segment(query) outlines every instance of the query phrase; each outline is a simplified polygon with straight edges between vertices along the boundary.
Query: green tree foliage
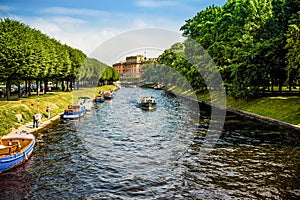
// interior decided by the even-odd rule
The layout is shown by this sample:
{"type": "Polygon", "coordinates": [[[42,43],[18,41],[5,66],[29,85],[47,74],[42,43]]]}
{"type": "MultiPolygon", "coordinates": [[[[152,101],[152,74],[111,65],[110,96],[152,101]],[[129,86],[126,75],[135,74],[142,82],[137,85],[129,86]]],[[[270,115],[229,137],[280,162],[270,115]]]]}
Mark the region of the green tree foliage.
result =
{"type": "MultiPolygon", "coordinates": [[[[193,18],[186,20],[186,22],[181,28],[182,34],[188,38],[181,46],[177,44],[162,54],[157,61],[171,67],[176,70],[186,78],[195,89],[202,91],[205,87],[207,81],[212,82],[217,72],[213,70],[213,62],[209,61],[209,57],[205,52],[202,47],[208,52],[222,76],[227,93],[237,98],[251,98],[259,96],[268,91],[273,92],[274,85],[278,87],[280,92],[287,81],[290,86],[299,84],[299,13],[300,5],[299,0],[228,0],[224,7],[211,6],[200,12],[193,18]],[[198,45],[190,41],[197,41],[198,45]],[[201,77],[198,76],[200,71],[201,77]],[[181,51],[177,50],[181,47],[181,51]]],[[[146,70],[147,72],[151,67],[146,70]]]]}
{"type": "Polygon", "coordinates": [[[100,84],[100,83],[103,84],[108,81],[110,82],[119,80],[120,76],[118,72],[113,68],[93,58],[86,58],[78,71],[77,78],[77,82],[82,84],[83,85],[88,86],[100,84]]]}
{"type": "Polygon", "coordinates": [[[1,47],[0,54],[1,71],[0,80],[6,82],[7,88],[10,88],[11,82],[19,82],[24,81],[40,83],[46,83],[50,80],[68,80],[74,77],[76,70],[82,61],[86,56],[80,51],[72,48],[66,45],[63,45],[59,42],[49,37],[37,30],[31,28],[17,21],[9,19],[2,19],[0,22],[0,36],[1,40],[0,43],[1,47]],[[78,55],[81,59],[77,59],[78,55]]]}
{"type": "MultiPolygon", "coordinates": [[[[19,84],[25,81],[30,88],[32,82],[41,85],[42,83],[47,87],[47,81],[62,82],[63,87],[65,82],[67,83],[67,89],[70,85],[72,91],[72,86],[78,76],[77,81],[88,81],[90,84],[95,77],[94,85],[97,84],[105,70],[108,66],[94,59],[87,58],[87,57],[82,51],[73,48],[45,35],[39,31],[31,28],[21,22],[9,19],[0,19],[0,80],[6,83],[7,88],[10,88],[10,84],[19,84]]],[[[105,80],[117,80],[119,77],[117,72],[106,70],[110,71],[105,80]]],[[[7,99],[9,96],[8,92],[7,99]]]]}
{"type": "Polygon", "coordinates": [[[289,88],[291,91],[291,87],[300,84],[300,32],[300,12],[299,10],[296,14],[292,15],[292,16],[289,22],[289,26],[286,35],[287,40],[286,49],[288,49],[287,58],[287,62],[288,82],[289,88]]]}
{"type": "Polygon", "coordinates": [[[105,84],[115,81],[119,80],[120,76],[119,74],[114,68],[110,67],[106,67],[105,70],[100,78],[100,83],[105,84]]]}

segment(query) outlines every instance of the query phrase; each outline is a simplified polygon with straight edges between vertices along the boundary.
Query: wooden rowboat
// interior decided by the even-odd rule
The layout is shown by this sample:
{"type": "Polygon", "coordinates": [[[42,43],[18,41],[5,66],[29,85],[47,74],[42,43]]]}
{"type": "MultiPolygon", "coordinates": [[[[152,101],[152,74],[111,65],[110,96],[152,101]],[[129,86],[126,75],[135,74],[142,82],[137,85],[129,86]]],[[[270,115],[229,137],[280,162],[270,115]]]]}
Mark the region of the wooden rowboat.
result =
{"type": "Polygon", "coordinates": [[[0,173],[1,173],[8,170],[18,166],[26,162],[32,154],[35,144],[35,136],[32,134],[26,132],[22,132],[18,134],[17,133],[4,136],[0,139],[0,173]]]}

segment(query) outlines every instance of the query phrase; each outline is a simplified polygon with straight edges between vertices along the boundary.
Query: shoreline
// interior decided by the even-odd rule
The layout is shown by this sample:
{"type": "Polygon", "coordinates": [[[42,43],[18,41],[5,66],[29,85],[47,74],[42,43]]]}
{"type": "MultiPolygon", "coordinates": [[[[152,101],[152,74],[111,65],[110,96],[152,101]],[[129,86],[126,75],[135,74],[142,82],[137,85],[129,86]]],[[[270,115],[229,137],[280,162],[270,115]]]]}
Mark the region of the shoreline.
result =
{"type": "Polygon", "coordinates": [[[47,127],[53,124],[53,123],[58,121],[61,120],[61,115],[64,113],[60,113],[60,114],[53,117],[44,121],[41,121],[38,128],[33,128],[33,122],[29,122],[20,126],[16,129],[14,129],[8,134],[7,135],[20,133],[20,132],[24,131],[32,134],[42,130],[47,127]]]}
{"type": "MultiPolygon", "coordinates": [[[[274,125],[280,126],[292,129],[298,131],[300,131],[300,126],[268,117],[254,113],[249,112],[232,107],[216,104],[199,99],[195,99],[195,98],[176,93],[171,92],[173,91],[164,90],[166,91],[174,94],[182,98],[188,99],[192,101],[196,101],[203,104],[215,107],[221,109],[226,109],[226,112],[230,112],[253,119],[260,120],[266,123],[270,123],[274,125]]],[[[61,113],[57,115],[40,123],[38,128],[32,128],[33,124],[33,122],[29,122],[25,124],[22,125],[16,129],[12,129],[12,131],[8,134],[6,135],[13,134],[20,132],[25,131],[29,133],[34,133],[40,131],[45,128],[60,120],[63,113],[61,113]]]]}
{"type": "MultiPolygon", "coordinates": [[[[2,122],[0,130],[1,134],[0,137],[14,133],[20,133],[21,131],[25,131],[29,133],[41,132],[44,128],[49,126],[60,120],[65,108],[69,105],[73,103],[71,97],[76,95],[69,92],[54,92],[50,94],[52,95],[41,96],[39,100],[40,104],[39,103],[40,112],[35,108],[36,104],[36,97],[23,99],[19,101],[8,101],[8,104],[0,102],[1,112],[0,113],[3,118],[6,118],[2,122]],[[34,112],[38,112],[42,114],[43,117],[39,124],[39,128],[33,128],[33,123],[32,116],[34,112]],[[51,117],[50,119],[47,118],[47,114],[45,111],[47,106],[49,106],[52,108],[51,117]],[[5,113],[13,113],[8,116],[5,115],[5,113]]],[[[87,95],[92,99],[94,98],[94,94],[96,90],[100,90],[104,91],[111,90],[115,90],[118,88],[114,85],[105,85],[105,86],[90,88],[81,88],[80,90],[76,90],[76,94],[79,97],[87,95]]]]}
{"type": "Polygon", "coordinates": [[[226,109],[226,112],[232,112],[239,115],[247,117],[253,119],[260,120],[266,123],[270,123],[274,125],[280,126],[292,129],[298,131],[300,131],[300,126],[286,122],[272,118],[261,115],[254,113],[249,112],[232,107],[216,104],[199,99],[195,99],[195,98],[172,92],[173,91],[164,90],[166,91],[175,94],[176,96],[180,96],[182,98],[188,99],[192,101],[197,101],[198,103],[202,103],[211,106],[221,109],[226,109]]]}

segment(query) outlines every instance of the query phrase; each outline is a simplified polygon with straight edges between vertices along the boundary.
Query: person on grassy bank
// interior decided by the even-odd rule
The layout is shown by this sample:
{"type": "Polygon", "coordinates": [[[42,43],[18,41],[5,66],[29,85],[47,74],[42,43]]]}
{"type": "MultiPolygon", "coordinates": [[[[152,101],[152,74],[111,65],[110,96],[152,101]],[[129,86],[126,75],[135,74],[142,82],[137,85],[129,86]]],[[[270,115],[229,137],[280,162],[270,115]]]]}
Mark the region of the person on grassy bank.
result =
{"type": "Polygon", "coordinates": [[[47,106],[46,110],[48,117],[49,120],[50,118],[50,106],[47,106]]]}
{"type": "Polygon", "coordinates": [[[41,120],[41,114],[39,113],[34,113],[33,118],[33,128],[38,128],[39,121],[41,120]]]}

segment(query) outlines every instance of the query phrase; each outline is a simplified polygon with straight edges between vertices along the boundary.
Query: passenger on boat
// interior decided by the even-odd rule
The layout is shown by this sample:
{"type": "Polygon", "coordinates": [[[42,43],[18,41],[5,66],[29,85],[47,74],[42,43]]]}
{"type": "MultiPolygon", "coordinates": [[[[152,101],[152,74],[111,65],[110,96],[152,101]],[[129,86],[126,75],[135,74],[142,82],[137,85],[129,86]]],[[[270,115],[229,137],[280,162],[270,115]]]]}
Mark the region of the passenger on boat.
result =
{"type": "Polygon", "coordinates": [[[141,102],[146,102],[146,97],[143,97],[141,100],[141,102]]]}

